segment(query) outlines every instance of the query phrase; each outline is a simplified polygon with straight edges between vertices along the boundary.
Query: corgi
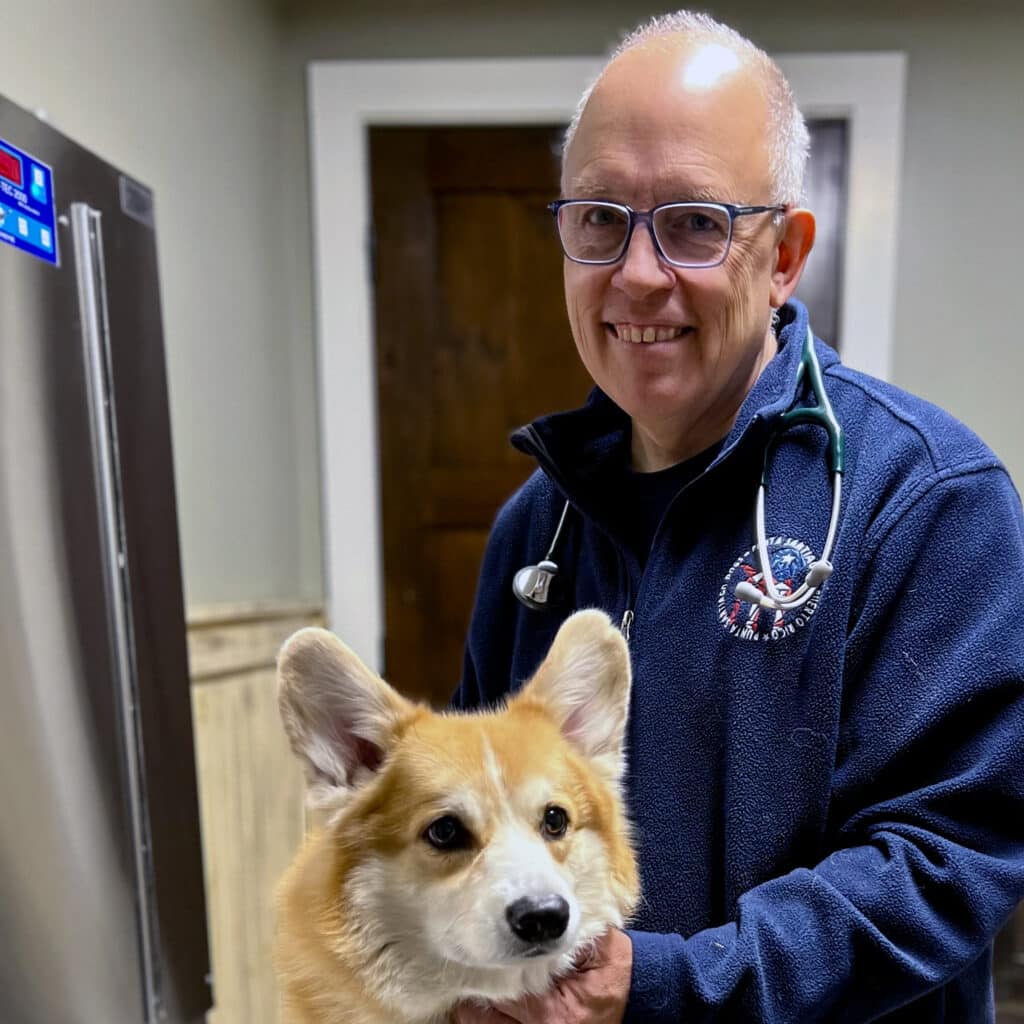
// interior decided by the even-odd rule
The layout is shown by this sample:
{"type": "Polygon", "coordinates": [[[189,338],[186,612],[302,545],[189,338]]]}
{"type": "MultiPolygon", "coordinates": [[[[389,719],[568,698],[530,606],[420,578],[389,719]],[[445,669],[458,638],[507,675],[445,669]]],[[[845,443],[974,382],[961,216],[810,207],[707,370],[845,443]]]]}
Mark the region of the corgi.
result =
{"type": "Polygon", "coordinates": [[[278,659],[279,705],[290,746],[306,767],[312,805],[326,812],[325,826],[310,835],[280,882],[275,956],[285,1024],[443,1024],[461,1000],[499,1001],[542,992],[609,928],[623,926],[638,897],[638,873],[620,793],[631,676],[627,645],[604,612],[578,611],[562,625],[547,656],[530,681],[498,710],[438,713],[403,698],[330,632],[304,628],[285,642],[278,659]]]}

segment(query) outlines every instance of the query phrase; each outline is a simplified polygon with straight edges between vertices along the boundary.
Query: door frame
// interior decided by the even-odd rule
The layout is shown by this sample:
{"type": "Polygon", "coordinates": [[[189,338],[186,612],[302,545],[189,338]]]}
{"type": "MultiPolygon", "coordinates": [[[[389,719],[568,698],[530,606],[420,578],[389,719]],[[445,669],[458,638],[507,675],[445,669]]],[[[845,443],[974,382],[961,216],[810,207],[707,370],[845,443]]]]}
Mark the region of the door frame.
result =
{"type": "MultiPolygon", "coordinates": [[[[603,57],[312,62],[308,70],[312,226],[315,288],[326,621],[368,664],[379,670],[383,660],[384,619],[376,381],[367,128],[376,125],[567,123],[585,86],[600,72],[603,57]]],[[[806,116],[846,118],[849,123],[848,206],[842,284],[841,326],[844,362],[886,380],[892,363],[896,253],[902,157],[906,55],[889,52],[865,54],[797,54],[776,56],[806,116]]]]}

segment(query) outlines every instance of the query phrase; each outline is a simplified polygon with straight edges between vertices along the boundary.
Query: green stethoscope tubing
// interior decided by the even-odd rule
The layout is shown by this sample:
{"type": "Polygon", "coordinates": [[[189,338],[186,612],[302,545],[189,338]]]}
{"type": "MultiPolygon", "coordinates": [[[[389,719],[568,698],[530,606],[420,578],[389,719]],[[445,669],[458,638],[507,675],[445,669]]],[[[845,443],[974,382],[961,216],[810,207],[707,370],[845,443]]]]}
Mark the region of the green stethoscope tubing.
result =
{"type": "Polygon", "coordinates": [[[763,594],[753,583],[742,583],[735,588],[737,596],[752,603],[780,611],[792,611],[805,605],[833,571],[831,560],[838,525],[844,467],[844,432],[833,410],[824,387],[821,369],[814,346],[813,336],[809,325],[803,343],[796,381],[797,390],[806,382],[815,404],[798,406],[783,413],[776,428],[765,449],[764,461],[755,510],[755,525],[758,560],[764,586],[763,594]],[[788,594],[780,591],[772,571],[765,526],[765,499],[771,454],[786,430],[805,423],[822,427],[828,435],[829,468],[832,476],[832,504],[829,525],[821,556],[809,565],[801,585],[788,594]]]}

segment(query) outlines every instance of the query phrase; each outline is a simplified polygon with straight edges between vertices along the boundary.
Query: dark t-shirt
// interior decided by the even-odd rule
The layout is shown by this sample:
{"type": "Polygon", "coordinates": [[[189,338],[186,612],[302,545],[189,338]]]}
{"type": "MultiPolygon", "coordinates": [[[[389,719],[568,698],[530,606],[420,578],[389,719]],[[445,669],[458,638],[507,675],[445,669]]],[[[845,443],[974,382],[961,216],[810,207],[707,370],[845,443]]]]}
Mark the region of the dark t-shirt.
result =
{"type": "Polygon", "coordinates": [[[642,568],[646,563],[656,531],[671,501],[680,490],[702,473],[718,454],[722,442],[718,442],[709,448],[682,462],[656,472],[638,472],[624,465],[612,490],[615,496],[615,519],[621,530],[624,541],[637,558],[642,568]]]}

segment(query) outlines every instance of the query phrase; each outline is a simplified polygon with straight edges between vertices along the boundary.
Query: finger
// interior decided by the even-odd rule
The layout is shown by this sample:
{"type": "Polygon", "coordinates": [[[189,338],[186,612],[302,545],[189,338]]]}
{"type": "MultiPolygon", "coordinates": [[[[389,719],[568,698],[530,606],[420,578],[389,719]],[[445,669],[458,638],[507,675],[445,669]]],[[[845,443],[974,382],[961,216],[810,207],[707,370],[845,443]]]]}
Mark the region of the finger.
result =
{"type": "Polygon", "coordinates": [[[584,944],[576,953],[573,963],[574,969],[579,972],[584,972],[600,966],[607,960],[608,948],[613,935],[611,929],[584,944]]]}
{"type": "Polygon", "coordinates": [[[584,944],[576,953],[573,960],[573,968],[577,971],[582,972],[593,968],[599,961],[595,942],[591,941],[584,944]]]}

